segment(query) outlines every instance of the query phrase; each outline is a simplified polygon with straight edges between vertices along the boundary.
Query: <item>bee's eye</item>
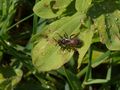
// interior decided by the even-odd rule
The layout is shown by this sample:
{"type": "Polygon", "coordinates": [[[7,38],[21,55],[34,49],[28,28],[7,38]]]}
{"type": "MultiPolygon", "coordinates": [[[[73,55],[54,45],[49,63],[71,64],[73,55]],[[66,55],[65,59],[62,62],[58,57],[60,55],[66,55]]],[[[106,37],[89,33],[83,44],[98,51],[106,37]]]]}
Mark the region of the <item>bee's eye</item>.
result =
{"type": "Polygon", "coordinates": [[[64,38],[61,42],[64,44],[65,43],[65,39],[64,38]]]}

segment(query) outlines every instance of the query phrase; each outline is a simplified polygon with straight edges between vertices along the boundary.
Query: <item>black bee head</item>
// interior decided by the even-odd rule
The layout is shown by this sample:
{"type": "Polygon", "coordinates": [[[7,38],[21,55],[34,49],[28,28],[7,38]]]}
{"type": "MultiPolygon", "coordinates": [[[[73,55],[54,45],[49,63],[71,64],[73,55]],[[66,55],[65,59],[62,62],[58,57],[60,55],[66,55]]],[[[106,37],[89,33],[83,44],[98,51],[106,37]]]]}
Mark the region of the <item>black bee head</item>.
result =
{"type": "Polygon", "coordinates": [[[60,44],[64,45],[69,42],[71,41],[68,39],[60,39],[59,41],[58,39],[58,44],[59,44],[62,45],[60,44]]]}

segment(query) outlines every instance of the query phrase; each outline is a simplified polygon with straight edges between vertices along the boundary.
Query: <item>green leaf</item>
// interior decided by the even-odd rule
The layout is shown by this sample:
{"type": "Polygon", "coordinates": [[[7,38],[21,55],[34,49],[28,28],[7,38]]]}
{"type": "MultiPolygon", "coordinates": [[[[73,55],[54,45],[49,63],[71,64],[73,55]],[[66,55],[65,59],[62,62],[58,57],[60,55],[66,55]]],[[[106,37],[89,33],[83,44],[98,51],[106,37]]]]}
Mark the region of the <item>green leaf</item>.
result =
{"type": "Polygon", "coordinates": [[[96,67],[103,62],[110,56],[111,52],[110,51],[106,51],[108,52],[104,53],[97,58],[92,64],[92,67],[95,68],[96,67]]]}
{"type": "Polygon", "coordinates": [[[0,9],[1,7],[0,14],[1,14],[0,17],[0,35],[5,38],[8,38],[8,32],[7,34],[8,29],[7,28],[12,24],[14,20],[13,19],[13,15],[14,17],[17,8],[15,8],[18,3],[17,4],[17,0],[13,0],[15,1],[11,0],[12,1],[9,0],[10,1],[2,0],[0,3],[0,9]]]}
{"type": "Polygon", "coordinates": [[[82,87],[80,81],[77,77],[76,75],[71,72],[67,70],[66,71],[66,76],[72,88],[72,90],[82,90],[82,87]]]}
{"type": "Polygon", "coordinates": [[[51,24],[47,27],[45,28],[47,29],[46,32],[43,33],[47,35],[47,38],[42,37],[37,41],[39,41],[34,47],[32,51],[32,60],[34,65],[39,72],[42,71],[47,71],[57,69],[67,62],[69,61],[72,56],[74,52],[75,51],[62,50],[61,48],[54,39],[54,38],[58,40],[59,39],[61,38],[58,35],[58,33],[63,36],[64,33],[66,32],[69,36],[73,33],[79,32],[78,26],[79,28],[80,24],[80,20],[85,18],[85,15],[81,15],[78,13],[74,15],[74,16],[61,19],[51,24]]]}
{"type": "Polygon", "coordinates": [[[65,10],[67,6],[71,3],[72,0],[53,0],[55,1],[51,0],[42,0],[40,1],[36,4],[35,5],[33,9],[34,13],[40,17],[45,18],[54,18],[61,15],[65,10]],[[52,3],[53,5],[54,6],[51,5],[52,3]]]}
{"type": "Polygon", "coordinates": [[[58,71],[58,72],[66,77],[70,86],[72,89],[73,90],[83,90],[81,84],[80,80],[78,78],[75,74],[68,70],[63,67],[64,68],[60,68],[58,71]]]}
{"type": "Polygon", "coordinates": [[[106,46],[111,50],[120,50],[120,11],[115,11],[115,12],[107,16],[106,17],[107,21],[106,19],[106,28],[107,30],[106,31],[108,36],[107,40],[108,39],[106,42],[106,46]]]}
{"type": "Polygon", "coordinates": [[[59,48],[52,43],[47,43],[44,39],[40,41],[33,49],[32,55],[33,59],[33,63],[39,72],[42,71],[48,71],[54,69],[58,69],[60,66],[69,61],[70,58],[73,53],[73,52],[64,51],[64,52],[59,48]]]}
{"type": "Polygon", "coordinates": [[[40,1],[36,4],[35,5],[33,9],[34,13],[40,17],[45,18],[52,18],[57,17],[57,14],[54,14],[52,10],[51,11],[50,2],[53,0],[42,0],[40,1]]]}
{"type": "Polygon", "coordinates": [[[120,51],[116,51],[118,52],[113,52],[112,51],[111,56],[113,60],[113,63],[118,64],[120,63],[120,51]]]}
{"type": "Polygon", "coordinates": [[[74,0],[56,0],[54,5],[53,6],[54,9],[59,9],[66,8],[71,2],[72,1],[74,0]]]}
{"type": "Polygon", "coordinates": [[[23,75],[23,73],[21,69],[14,69],[14,70],[16,74],[17,75],[13,78],[12,82],[12,86],[14,86],[19,83],[23,75]]]}
{"type": "Polygon", "coordinates": [[[79,52],[78,66],[78,69],[80,67],[82,62],[83,58],[88,50],[92,42],[93,33],[93,29],[92,28],[89,30],[87,30],[82,33],[81,36],[80,36],[84,43],[83,47],[78,50],[79,52]]]}
{"type": "Polygon", "coordinates": [[[86,82],[83,83],[87,85],[94,84],[102,84],[108,82],[108,80],[106,79],[90,79],[92,80],[89,80],[86,82]]]}
{"type": "Polygon", "coordinates": [[[120,46],[119,48],[120,44],[120,32],[119,34],[120,28],[120,18],[119,20],[120,16],[120,11],[117,10],[113,13],[111,13],[104,16],[105,15],[100,16],[97,20],[96,24],[98,28],[100,36],[101,42],[105,43],[108,49],[113,50],[120,50],[120,46]]]}
{"type": "Polygon", "coordinates": [[[76,0],[75,7],[78,12],[86,13],[91,4],[92,0],[76,0]]]}
{"type": "Polygon", "coordinates": [[[5,79],[3,75],[2,74],[1,72],[0,75],[0,84],[5,81],[5,79]]]}
{"type": "Polygon", "coordinates": [[[100,17],[96,19],[96,23],[98,30],[100,38],[100,41],[103,43],[107,42],[106,41],[105,37],[106,38],[107,37],[105,29],[105,19],[104,15],[101,15],[100,17]]]}
{"type": "Polygon", "coordinates": [[[23,73],[20,69],[14,69],[11,67],[3,67],[5,68],[1,67],[0,70],[0,82],[1,80],[0,85],[0,90],[2,87],[2,90],[8,90],[12,90],[13,87],[17,84],[18,84],[22,77],[23,73]],[[10,89],[10,88],[11,88],[11,89],[10,89]]]}
{"type": "Polygon", "coordinates": [[[98,57],[100,57],[103,53],[104,55],[104,52],[96,50],[92,50],[92,63],[94,63],[98,57]]]}

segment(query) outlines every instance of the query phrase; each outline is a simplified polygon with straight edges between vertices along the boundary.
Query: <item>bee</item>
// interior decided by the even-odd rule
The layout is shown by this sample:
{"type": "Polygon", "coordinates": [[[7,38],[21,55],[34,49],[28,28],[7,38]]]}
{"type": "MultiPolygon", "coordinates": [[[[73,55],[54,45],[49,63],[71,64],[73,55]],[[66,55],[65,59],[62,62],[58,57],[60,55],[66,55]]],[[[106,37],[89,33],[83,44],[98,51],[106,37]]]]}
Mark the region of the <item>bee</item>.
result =
{"type": "Polygon", "coordinates": [[[78,38],[77,35],[73,34],[69,37],[67,33],[65,33],[64,36],[62,36],[59,34],[58,34],[60,38],[61,39],[57,40],[55,39],[60,47],[63,49],[71,50],[71,49],[76,51],[76,48],[79,48],[83,46],[83,41],[78,38]]]}

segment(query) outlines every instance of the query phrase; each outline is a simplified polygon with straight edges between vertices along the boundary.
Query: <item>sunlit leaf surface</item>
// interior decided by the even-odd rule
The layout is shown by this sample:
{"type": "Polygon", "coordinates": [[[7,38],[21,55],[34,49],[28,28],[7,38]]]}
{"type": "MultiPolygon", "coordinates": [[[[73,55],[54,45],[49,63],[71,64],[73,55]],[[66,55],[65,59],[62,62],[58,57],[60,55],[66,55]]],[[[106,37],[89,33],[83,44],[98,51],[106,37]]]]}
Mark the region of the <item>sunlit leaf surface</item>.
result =
{"type": "Polygon", "coordinates": [[[77,11],[84,13],[86,13],[91,4],[92,0],[76,0],[76,2],[75,6],[77,11]]]}
{"type": "Polygon", "coordinates": [[[108,14],[104,16],[99,17],[97,20],[98,20],[97,23],[100,36],[102,42],[106,44],[107,47],[111,50],[120,50],[120,32],[119,34],[120,28],[120,24],[119,26],[120,22],[120,18],[119,20],[120,16],[120,12],[118,11],[113,12],[115,13],[108,14]]]}
{"type": "Polygon", "coordinates": [[[67,6],[69,5],[72,0],[53,0],[55,1],[51,0],[43,0],[39,1],[34,7],[33,10],[35,14],[43,18],[52,18],[56,17],[60,15],[65,11],[67,6]]]}
{"type": "Polygon", "coordinates": [[[57,69],[67,62],[69,61],[72,56],[74,52],[72,49],[71,51],[64,49],[66,50],[62,50],[61,48],[54,39],[54,38],[58,40],[61,38],[59,37],[58,33],[62,36],[65,34],[63,33],[67,33],[69,36],[74,33],[74,34],[78,34],[76,33],[79,32],[79,29],[76,29],[80,26],[81,20],[85,18],[85,16],[83,15],[79,15],[79,13],[75,14],[74,16],[59,20],[49,25],[46,29],[49,29],[44,33],[48,36],[47,38],[41,37],[39,41],[35,46],[32,51],[32,60],[34,65],[38,71],[47,71],[57,69]],[[72,26],[70,25],[73,24],[72,26]]]}
{"type": "Polygon", "coordinates": [[[93,32],[93,30],[91,29],[89,30],[87,30],[81,34],[82,39],[84,43],[83,47],[79,49],[79,54],[78,65],[78,69],[80,67],[82,62],[83,58],[88,50],[92,42],[93,32]]]}

